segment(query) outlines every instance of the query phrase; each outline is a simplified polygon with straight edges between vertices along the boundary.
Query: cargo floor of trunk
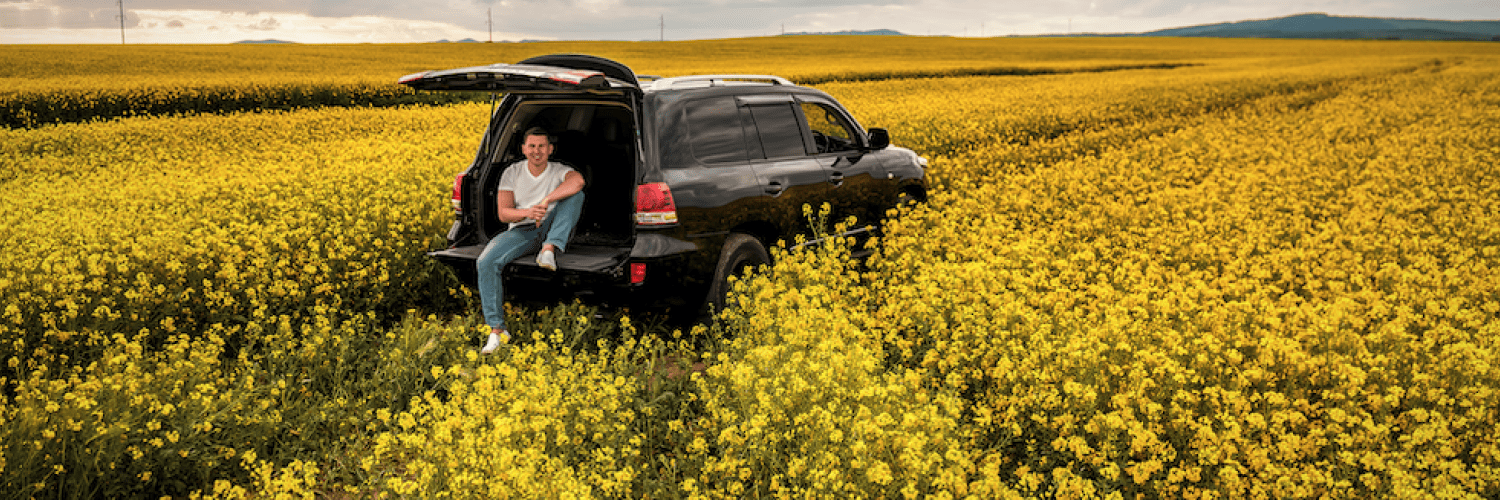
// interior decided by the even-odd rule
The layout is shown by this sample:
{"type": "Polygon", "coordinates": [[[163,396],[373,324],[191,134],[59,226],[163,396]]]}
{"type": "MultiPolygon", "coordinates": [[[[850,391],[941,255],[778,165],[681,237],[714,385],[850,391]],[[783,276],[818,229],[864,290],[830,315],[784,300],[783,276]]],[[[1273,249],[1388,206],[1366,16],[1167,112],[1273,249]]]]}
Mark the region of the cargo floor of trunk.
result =
{"type": "MultiPolygon", "coordinates": [[[[593,273],[601,273],[621,265],[630,254],[630,249],[616,246],[603,246],[572,244],[567,251],[555,255],[559,270],[593,273]]],[[[441,260],[454,261],[467,261],[471,267],[484,249],[485,245],[473,245],[430,252],[429,255],[441,260]]],[[[510,266],[538,269],[536,262],[537,253],[528,253],[511,262],[510,266]]]]}

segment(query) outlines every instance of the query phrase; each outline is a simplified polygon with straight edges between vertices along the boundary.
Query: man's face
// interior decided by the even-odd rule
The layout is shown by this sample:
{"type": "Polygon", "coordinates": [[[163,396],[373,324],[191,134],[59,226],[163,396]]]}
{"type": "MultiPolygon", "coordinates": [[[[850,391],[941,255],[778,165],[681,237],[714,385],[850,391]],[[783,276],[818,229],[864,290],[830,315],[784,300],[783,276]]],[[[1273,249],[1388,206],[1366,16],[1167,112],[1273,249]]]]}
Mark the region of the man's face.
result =
{"type": "Polygon", "coordinates": [[[527,135],[524,143],[522,149],[523,154],[527,157],[529,163],[534,166],[543,166],[548,160],[553,150],[553,146],[549,142],[547,137],[542,135],[527,135]]]}

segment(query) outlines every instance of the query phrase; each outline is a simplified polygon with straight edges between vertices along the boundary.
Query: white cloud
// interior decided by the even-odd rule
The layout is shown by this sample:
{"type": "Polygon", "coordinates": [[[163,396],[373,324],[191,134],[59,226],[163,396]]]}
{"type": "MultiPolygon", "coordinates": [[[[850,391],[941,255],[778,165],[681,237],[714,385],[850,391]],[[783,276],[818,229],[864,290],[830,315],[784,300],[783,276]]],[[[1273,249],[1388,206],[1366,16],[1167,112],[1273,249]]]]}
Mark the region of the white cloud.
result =
{"type": "MultiPolygon", "coordinates": [[[[448,23],[370,16],[359,16],[336,18],[320,18],[301,14],[228,12],[197,10],[138,10],[139,25],[125,30],[126,42],[133,44],[187,43],[230,43],[243,40],[271,38],[302,43],[413,43],[470,38],[483,41],[488,36],[486,32],[465,29],[448,23]]],[[[0,43],[82,43],[109,44],[120,43],[120,31],[118,25],[112,29],[8,29],[0,32],[0,43]]],[[[496,32],[496,40],[519,39],[523,36],[516,33],[496,32]]]]}
{"type": "Polygon", "coordinates": [[[240,26],[246,30],[263,31],[275,31],[280,28],[280,23],[273,17],[268,17],[251,24],[240,26]]]}

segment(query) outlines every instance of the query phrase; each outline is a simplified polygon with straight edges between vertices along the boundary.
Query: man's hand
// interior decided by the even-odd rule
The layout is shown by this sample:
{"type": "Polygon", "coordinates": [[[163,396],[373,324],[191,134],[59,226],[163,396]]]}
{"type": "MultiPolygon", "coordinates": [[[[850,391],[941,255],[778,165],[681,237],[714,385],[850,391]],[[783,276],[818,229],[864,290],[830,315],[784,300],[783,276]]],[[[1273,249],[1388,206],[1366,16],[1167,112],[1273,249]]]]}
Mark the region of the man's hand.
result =
{"type": "Polygon", "coordinates": [[[544,201],[528,209],[528,217],[534,220],[536,225],[539,227],[546,216],[548,209],[548,202],[544,201]]]}

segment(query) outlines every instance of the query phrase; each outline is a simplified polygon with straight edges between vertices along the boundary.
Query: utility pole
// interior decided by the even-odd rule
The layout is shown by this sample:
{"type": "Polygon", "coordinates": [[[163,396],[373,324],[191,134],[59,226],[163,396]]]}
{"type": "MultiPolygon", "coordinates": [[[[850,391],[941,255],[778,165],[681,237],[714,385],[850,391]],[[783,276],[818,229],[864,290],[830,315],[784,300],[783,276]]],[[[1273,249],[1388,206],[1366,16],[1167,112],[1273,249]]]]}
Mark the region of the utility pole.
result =
{"type": "Polygon", "coordinates": [[[493,32],[492,11],[492,7],[487,10],[487,22],[489,33],[489,43],[493,43],[493,32]]]}
{"type": "Polygon", "coordinates": [[[122,45],[125,44],[125,13],[123,7],[123,0],[118,0],[119,12],[118,18],[120,22],[121,36],[121,41],[122,45]]]}
{"type": "Polygon", "coordinates": [[[660,41],[664,41],[664,14],[660,16],[659,24],[660,36],[660,41]]]}

